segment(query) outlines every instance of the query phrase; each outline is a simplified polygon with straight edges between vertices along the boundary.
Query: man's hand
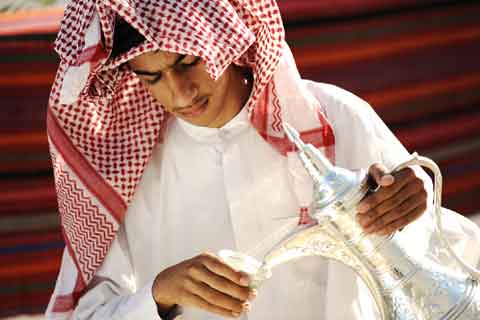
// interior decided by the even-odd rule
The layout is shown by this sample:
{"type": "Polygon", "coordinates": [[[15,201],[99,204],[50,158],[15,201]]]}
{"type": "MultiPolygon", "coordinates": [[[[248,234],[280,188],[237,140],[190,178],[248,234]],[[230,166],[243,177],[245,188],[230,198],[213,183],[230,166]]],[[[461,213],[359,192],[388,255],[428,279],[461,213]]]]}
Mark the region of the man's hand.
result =
{"type": "Polygon", "coordinates": [[[257,291],[248,287],[250,280],[247,274],[236,271],[212,254],[204,253],[166,269],[158,274],[154,282],[152,289],[153,296],[160,309],[167,310],[176,304],[182,306],[193,306],[226,317],[239,317],[241,313],[250,309],[250,304],[248,301],[254,299],[257,291]]]}
{"type": "Polygon", "coordinates": [[[383,235],[387,235],[407,225],[422,215],[425,211],[427,207],[427,193],[423,184],[423,180],[416,176],[415,172],[412,168],[408,167],[392,174],[388,173],[385,167],[379,164],[374,164],[369,169],[369,176],[381,187],[375,192],[370,194],[361,201],[357,207],[358,212],[357,219],[367,233],[375,233],[383,235]]]}

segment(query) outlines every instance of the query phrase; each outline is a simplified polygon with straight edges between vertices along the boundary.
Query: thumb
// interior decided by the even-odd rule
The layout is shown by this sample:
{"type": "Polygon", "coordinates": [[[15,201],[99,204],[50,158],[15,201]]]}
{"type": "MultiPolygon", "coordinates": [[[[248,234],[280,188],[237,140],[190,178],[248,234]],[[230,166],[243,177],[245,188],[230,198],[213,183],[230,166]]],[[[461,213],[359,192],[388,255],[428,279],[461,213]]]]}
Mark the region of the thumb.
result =
{"type": "Polygon", "coordinates": [[[388,171],[386,167],[381,164],[378,163],[372,164],[369,169],[369,174],[379,186],[388,186],[394,183],[394,177],[388,171]]]}

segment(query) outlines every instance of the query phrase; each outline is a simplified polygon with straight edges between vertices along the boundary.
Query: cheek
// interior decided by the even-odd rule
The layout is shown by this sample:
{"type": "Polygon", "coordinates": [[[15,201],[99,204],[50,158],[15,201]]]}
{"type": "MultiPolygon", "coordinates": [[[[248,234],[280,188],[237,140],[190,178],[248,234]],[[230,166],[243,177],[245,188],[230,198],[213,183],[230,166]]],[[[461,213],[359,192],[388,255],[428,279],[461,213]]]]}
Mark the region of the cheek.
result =
{"type": "Polygon", "coordinates": [[[216,81],[211,80],[210,85],[210,89],[213,94],[217,97],[217,99],[223,100],[226,96],[228,91],[228,84],[230,79],[230,75],[229,73],[225,73],[216,81]]]}
{"type": "Polygon", "coordinates": [[[172,105],[170,102],[169,96],[167,90],[166,90],[160,85],[151,85],[145,84],[146,87],[150,94],[155,100],[158,104],[162,105],[166,111],[171,111],[172,109],[172,105]]]}

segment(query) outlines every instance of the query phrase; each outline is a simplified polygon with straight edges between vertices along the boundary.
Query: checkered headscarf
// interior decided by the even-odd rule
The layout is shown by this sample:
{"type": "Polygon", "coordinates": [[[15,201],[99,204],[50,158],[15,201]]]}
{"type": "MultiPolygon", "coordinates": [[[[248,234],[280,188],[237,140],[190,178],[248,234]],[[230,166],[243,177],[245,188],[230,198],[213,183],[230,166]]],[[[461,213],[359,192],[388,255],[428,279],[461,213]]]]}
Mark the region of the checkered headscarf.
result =
{"type": "MultiPolygon", "coordinates": [[[[253,92],[246,106],[252,124],[261,136],[283,155],[293,150],[282,129],[281,122],[286,120],[300,131],[304,140],[320,148],[333,161],[334,139],[332,131],[315,98],[304,88],[289,49],[284,40],[284,31],[279,10],[274,0],[73,0],[67,6],[55,46],[61,60],[50,98],[47,122],[61,221],[68,252],[73,260],[77,271],[75,285],[70,288],[62,288],[54,298],[53,312],[63,313],[71,311],[102,262],[121,223],[155,144],[162,142],[162,132],[167,116],[164,110],[150,95],[135,74],[118,66],[136,56],[152,50],[161,50],[198,56],[204,60],[208,73],[216,80],[231,63],[250,67],[254,76],[253,92]],[[109,58],[113,43],[113,30],[118,16],[139,31],[147,41],[114,59],[109,58]]],[[[300,199],[300,212],[304,215],[308,200],[300,199]]]]}

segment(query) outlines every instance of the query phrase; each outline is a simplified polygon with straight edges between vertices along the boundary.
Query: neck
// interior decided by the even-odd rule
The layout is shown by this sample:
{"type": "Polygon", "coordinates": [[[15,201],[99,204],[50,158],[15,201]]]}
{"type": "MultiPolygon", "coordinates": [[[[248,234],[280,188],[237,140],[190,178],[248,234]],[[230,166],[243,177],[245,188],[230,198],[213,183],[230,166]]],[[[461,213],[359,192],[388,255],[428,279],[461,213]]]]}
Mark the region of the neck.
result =
{"type": "Polygon", "coordinates": [[[232,76],[235,78],[232,83],[238,86],[230,89],[228,93],[232,95],[227,100],[233,103],[228,108],[224,108],[222,113],[215,121],[208,125],[208,127],[215,128],[221,128],[238,114],[243,108],[247,102],[250,96],[253,84],[253,77],[250,69],[234,66],[234,71],[232,76]]]}

